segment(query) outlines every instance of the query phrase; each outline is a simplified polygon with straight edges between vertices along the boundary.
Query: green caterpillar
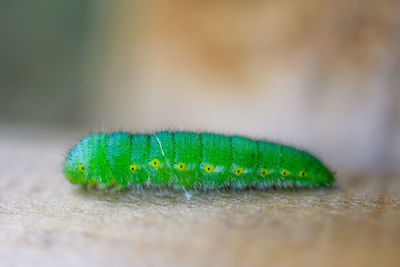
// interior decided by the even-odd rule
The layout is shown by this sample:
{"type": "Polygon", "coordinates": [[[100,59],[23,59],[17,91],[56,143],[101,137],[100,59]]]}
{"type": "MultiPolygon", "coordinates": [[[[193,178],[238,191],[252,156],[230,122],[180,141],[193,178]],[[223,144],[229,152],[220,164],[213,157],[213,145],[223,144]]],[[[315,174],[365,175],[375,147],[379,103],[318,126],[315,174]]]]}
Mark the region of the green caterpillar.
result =
{"type": "Polygon", "coordinates": [[[164,131],[148,135],[144,134],[131,134],[124,132],[119,132],[110,134],[96,133],[85,137],[69,152],[64,165],[64,173],[68,180],[74,184],[90,187],[107,188],[113,186],[117,190],[127,187],[132,184],[172,185],[181,188],[216,188],[227,186],[242,188],[250,186],[267,187],[274,186],[313,187],[328,186],[334,183],[333,173],[319,160],[306,151],[299,150],[285,145],[263,141],[257,141],[237,136],[227,136],[209,133],[173,132],[164,131]]]}

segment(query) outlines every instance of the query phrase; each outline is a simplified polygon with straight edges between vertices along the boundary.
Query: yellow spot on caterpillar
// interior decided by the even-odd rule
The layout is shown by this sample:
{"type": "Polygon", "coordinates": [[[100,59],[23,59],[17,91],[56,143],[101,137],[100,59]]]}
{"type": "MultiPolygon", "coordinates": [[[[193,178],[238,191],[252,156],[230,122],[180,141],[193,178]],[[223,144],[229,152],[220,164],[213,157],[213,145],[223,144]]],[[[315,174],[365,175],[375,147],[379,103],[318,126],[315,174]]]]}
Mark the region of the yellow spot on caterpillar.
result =
{"type": "Polygon", "coordinates": [[[159,168],[161,165],[161,163],[159,159],[153,159],[151,162],[151,166],[155,168],[159,168]]]}
{"type": "Polygon", "coordinates": [[[178,170],[183,171],[187,169],[187,165],[185,163],[181,162],[177,164],[176,167],[178,170]]]}
{"type": "Polygon", "coordinates": [[[134,163],[130,165],[129,168],[132,173],[136,172],[138,169],[138,165],[134,163]]]}
{"type": "Polygon", "coordinates": [[[260,173],[262,176],[266,176],[269,172],[269,170],[267,169],[262,169],[261,168],[260,173]]]}
{"type": "Polygon", "coordinates": [[[289,176],[289,171],[285,169],[284,168],[281,172],[281,176],[286,177],[288,174],[289,176]]]}
{"type": "Polygon", "coordinates": [[[234,169],[234,173],[239,176],[240,175],[242,175],[244,171],[245,170],[241,167],[237,167],[234,169]]]}
{"type": "Polygon", "coordinates": [[[306,177],[307,175],[308,174],[304,171],[300,171],[299,173],[299,177],[306,177]]]}
{"type": "Polygon", "coordinates": [[[206,166],[205,164],[204,170],[208,173],[210,173],[214,171],[215,167],[215,166],[211,164],[207,164],[206,166]]]}
{"type": "Polygon", "coordinates": [[[78,164],[77,169],[80,171],[84,172],[86,170],[84,166],[82,164],[78,164]]]}

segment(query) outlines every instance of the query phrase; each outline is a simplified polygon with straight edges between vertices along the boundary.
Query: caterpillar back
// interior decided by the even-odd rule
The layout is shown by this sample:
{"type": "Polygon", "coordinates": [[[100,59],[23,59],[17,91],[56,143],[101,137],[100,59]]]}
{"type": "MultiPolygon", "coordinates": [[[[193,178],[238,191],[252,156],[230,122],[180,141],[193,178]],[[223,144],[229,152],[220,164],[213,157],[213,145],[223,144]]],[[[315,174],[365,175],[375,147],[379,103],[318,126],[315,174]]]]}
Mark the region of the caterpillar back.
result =
{"type": "Polygon", "coordinates": [[[64,174],[71,183],[89,187],[107,188],[113,186],[117,190],[127,187],[132,184],[163,184],[174,185],[184,188],[218,188],[224,186],[232,186],[238,188],[243,188],[249,186],[268,187],[273,186],[289,186],[298,187],[311,186],[316,187],[333,185],[334,181],[333,173],[318,159],[308,152],[284,145],[270,142],[253,140],[238,136],[227,136],[209,133],[173,132],[164,131],[148,135],[144,134],[131,134],[124,132],[120,132],[109,134],[97,133],[84,137],[69,153],[64,164],[64,174]]]}

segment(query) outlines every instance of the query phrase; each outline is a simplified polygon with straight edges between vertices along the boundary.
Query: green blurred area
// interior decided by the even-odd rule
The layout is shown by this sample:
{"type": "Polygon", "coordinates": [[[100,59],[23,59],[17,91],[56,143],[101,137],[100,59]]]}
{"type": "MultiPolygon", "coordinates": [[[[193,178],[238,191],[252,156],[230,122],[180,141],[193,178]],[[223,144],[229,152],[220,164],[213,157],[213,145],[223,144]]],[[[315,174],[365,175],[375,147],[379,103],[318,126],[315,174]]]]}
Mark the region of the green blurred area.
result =
{"type": "Polygon", "coordinates": [[[78,0],[64,1],[47,1],[2,1],[0,7],[0,123],[20,123],[29,125],[58,124],[76,125],[81,122],[79,114],[82,110],[81,93],[85,88],[85,75],[90,67],[86,64],[94,48],[88,45],[93,42],[91,38],[97,14],[101,7],[100,1],[82,1],[78,0]]]}

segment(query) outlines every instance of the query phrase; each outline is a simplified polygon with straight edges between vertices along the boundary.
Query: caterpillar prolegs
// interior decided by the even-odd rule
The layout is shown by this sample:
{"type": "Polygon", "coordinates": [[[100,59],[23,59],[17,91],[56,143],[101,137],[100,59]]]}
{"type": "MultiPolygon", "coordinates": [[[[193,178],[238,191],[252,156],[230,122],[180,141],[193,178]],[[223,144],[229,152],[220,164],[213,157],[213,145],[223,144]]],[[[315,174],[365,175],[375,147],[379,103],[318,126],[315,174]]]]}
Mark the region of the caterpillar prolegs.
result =
{"type": "Polygon", "coordinates": [[[318,159],[308,152],[281,144],[235,136],[228,136],[209,133],[177,132],[162,131],[151,134],[131,134],[124,132],[119,132],[110,134],[102,133],[97,133],[84,137],[69,153],[64,164],[64,173],[68,180],[74,184],[90,187],[107,188],[112,186],[117,190],[124,188],[132,184],[151,184],[158,185],[163,184],[174,185],[181,188],[216,188],[227,186],[242,188],[249,186],[267,187],[272,186],[288,186],[298,187],[311,186],[315,187],[328,186],[334,183],[333,173],[318,159]]]}

